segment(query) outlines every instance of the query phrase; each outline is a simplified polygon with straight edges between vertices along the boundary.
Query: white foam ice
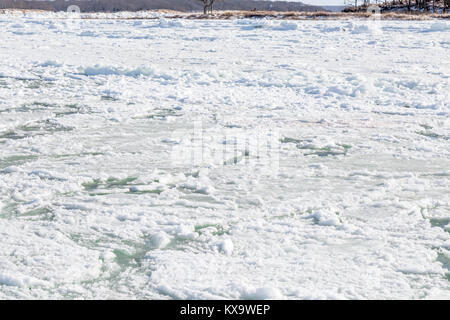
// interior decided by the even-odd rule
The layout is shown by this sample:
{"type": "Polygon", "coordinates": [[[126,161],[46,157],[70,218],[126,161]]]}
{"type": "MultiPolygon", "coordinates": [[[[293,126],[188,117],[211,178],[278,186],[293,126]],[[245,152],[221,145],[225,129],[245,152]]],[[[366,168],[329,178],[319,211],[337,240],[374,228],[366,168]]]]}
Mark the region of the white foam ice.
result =
{"type": "MultiPolygon", "coordinates": [[[[0,19],[0,210],[0,298],[73,298],[286,299],[449,298],[450,150],[449,30],[443,22],[417,21],[379,21],[376,33],[363,21],[317,21],[241,20],[231,21],[154,19],[150,20],[108,19],[132,17],[132,13],[96,14],[92,20],[66,21],[67,13],[6,13],[0,19]]],[[[141,17],[161,18],[161,13],[137,13],[141,17]]]]}

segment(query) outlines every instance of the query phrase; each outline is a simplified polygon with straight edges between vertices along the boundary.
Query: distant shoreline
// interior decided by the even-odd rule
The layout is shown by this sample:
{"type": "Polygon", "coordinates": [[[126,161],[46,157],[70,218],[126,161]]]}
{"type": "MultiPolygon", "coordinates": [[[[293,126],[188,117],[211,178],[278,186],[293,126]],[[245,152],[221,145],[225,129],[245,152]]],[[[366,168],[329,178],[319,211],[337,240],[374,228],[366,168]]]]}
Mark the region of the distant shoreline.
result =
{"type": "MultiPolygon", "coordinates": [[[[237,19],[260,18],[265,18],[281,20],[332,20],[355,19],[366,19],[371,17],[371,13],[361,12],[327,12],[323,11],[313,12],[287,12],[265,11],[216,11],[211,15],[206,15],[202,13],[189,13],[170,10],[147,10],[135,12],[121,11],[113,13],[107,12],[84,12],[80,14],[80,19],[124,19],[133,20],[156,19],[163,17],[169,19],[206,20],[224,20],[237,19]],[[157,16],[153,16],[150,14],[161,14],[157,16]]],[[[381,20],[422,20],[445,19],[450,19],[450,13],[441,14],[437,13],[397,13],[391,12],[380,14],[381,20]]],[[[69,14],[65,12],[58,12],[42,10],[18,9],[1,9],[0,14],[15,13],[27,13],[31,12],[59,14],[69,14]]]]}

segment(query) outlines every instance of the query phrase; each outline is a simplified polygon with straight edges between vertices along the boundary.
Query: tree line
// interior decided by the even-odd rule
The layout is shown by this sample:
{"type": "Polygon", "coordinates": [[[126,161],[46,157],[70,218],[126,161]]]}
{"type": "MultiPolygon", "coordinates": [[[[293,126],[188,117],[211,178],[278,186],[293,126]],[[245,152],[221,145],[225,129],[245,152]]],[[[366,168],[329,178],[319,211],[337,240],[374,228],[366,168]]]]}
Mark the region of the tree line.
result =
{"type": "Polygon", "coordinates": [[[0,9],[6,9],[10,8],[21,9],[30,9],[56,11],[66,11],[70,5],[76,5],[80,8],[82,12],[104,12],[135,11],[161,9],[173,10],[184,12],[195,12],[202,11],[206,13],[210,12],[214,9],[223,10],[251,10],[274,11],[317,11],[322,10],[322,8],[297,2],[280,1],[274,2],[267,0],[164,0],[76,0],[72,1],[62,0],[41,0],[37,1],[23,0],[0,0],[0,9]]]}
{"type": "MultiPolygon", "coordinates": [[[[354,5],[355,11],[360,11],[371,5],[375,4],[380,6],[382,10],[391,10],[395,8],[403,8],[409,12],[413,11],[434,12],[441,10],[444,12],[450,11],[450,0],[385,0],[349,0],[349,5],[354,5]]],[[[351,9],[346,11],[353,11],[351,9]]]]}

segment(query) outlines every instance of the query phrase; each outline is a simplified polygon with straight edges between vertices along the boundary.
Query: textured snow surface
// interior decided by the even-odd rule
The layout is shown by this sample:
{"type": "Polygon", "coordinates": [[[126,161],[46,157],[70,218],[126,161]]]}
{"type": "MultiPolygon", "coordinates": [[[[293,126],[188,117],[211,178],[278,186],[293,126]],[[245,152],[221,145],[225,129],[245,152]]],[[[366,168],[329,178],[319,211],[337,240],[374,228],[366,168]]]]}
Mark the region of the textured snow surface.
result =
{"type": "Polygon", "coordinates": [[[112,20],[68,20],[56,15],[0,15],[0,298],[49,298],[258,299],[449,298],[450,260],[450,28],[443,22],[286,21],[244,20],[234,21],[112,20]],[[204,144],[211,151],[233,142],[220,134],[252,136],[270,131],[279,133],[279,170],[270,170],[262,164],[251,165],[239,155],[221,164],[206,161],[199,166],[181,165],[172,158],[174,147],[187,143],[196,123],[201,123],[205,137],[223,137],[204,144]]]}

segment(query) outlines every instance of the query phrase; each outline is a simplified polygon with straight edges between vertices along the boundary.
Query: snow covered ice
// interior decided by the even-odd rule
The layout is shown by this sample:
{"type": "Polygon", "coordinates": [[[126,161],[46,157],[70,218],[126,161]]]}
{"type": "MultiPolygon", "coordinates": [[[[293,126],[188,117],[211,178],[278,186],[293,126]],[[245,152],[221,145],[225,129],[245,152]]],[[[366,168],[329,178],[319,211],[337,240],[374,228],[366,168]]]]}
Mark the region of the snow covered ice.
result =
{"type": "Polygon", "coordinates": [[[190,20],[157,19],[153,20],[100,19],[72,20],[58,14],[0,14],[0,298],[106,299],[111,298],[186,299],[337,299],[395,298],[410,299],[450,298],[450,28],[448,22],[419,21],[379,21],[376,27],[364,21],[190,20]],[[235,145],[236,139],[277,134],[276,149],[276,166],[257,160],[253,151],[223,152],[223,162],[205,157],[196,162],[178,161],[173,152],[189,146],[196,122],[200,123],[205,155],[235,145]]]}

